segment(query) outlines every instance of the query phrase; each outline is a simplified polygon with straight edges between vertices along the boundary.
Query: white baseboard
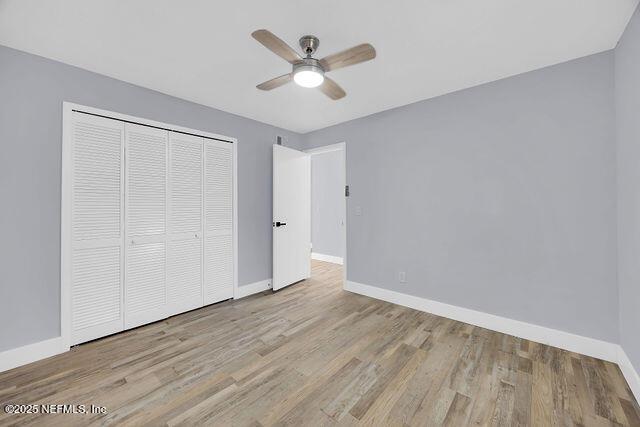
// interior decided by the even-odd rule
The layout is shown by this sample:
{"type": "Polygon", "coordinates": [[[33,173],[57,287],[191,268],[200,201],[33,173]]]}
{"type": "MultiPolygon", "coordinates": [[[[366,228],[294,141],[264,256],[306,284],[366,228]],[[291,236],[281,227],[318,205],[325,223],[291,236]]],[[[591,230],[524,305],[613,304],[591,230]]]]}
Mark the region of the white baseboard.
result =
{"type": "Polygon", "coordinates": [[[16,348],[0,352],[0,372],[8,370],[62,353],[68,351],[69,347],[65,346],[62,337],[57,337],[16,348]]]}
{"type": "Polygon", "coordinates": [[[271,278],[260,281],[252,283],[247,285],[239,286],[238,289],[237,295],[234,296],[234,299],[238,299],[242,298],[261,292],[271,289],[271,285],[272,279],[271,278]]]}
{"type": "Polygon", "coordinates": [[[336,264],[343,265],[343,259],[344,258],[335,256],[312,252],[311,255],[311,259],[327,262],[336,264]]]}
{"type": "Polygon", "coordinates": [[[619,346],[616,344],[574,334],[524,322],[447,304],[355,282],[347,281],[344,286],[345,290],[422,311],[492,330],[582,354],[612,362],[618,363],[620,354],[619,346]]]}
{"type": "Polygon", "coordinates": [[[634,367],[623,348],[620,346],[618,346],[619,353],[619,357],[618,364],[630,388],[636,399],[636,400],[640,402],[640,376],[634,367]]]}

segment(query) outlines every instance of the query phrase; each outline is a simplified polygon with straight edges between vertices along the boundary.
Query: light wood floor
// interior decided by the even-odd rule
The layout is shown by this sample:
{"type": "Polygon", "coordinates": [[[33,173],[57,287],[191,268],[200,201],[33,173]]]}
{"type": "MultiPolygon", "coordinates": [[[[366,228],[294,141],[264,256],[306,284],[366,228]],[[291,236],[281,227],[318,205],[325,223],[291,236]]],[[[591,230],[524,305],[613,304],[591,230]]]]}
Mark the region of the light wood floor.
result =
{"type": "Polygon", "coordinates": [[[106,406],[108,413],[102,416],[72,415],[10,416],[0,411],[0,424],[84,425],[88,424],[173,425],[381,425],[584,425],[640,425],[640,411],[617,365],[342,291],[340,266],[313,261],[313,278],[273,294],[269,292],[232,302],[224,302],[74,348],[71,352],[0,374],[0,403],[69,403],[106,406]]]}

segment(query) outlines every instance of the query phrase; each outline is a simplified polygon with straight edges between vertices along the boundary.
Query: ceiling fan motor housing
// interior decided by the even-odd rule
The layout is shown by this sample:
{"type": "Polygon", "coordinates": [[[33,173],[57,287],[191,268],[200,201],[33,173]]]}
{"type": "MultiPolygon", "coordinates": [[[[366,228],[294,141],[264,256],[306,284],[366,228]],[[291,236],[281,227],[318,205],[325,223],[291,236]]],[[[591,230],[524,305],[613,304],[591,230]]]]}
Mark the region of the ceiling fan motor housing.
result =
{"type": "Polygon", "coordinates": [[[305,35],[299,39],[299,43],[305,55],[307,55],[307,58],[311,57],[315,53],[318,48],[319,44],[319,39],[312,35],[305,35]]]}
{"type": "Polygon", "coordinates": [[[324,75],[324,70],[321,65],[319,60],[312,58],[305,58],[300,62],[293,65],[293,72],[294,74],[299,71],[312,71],[324,75]]]}

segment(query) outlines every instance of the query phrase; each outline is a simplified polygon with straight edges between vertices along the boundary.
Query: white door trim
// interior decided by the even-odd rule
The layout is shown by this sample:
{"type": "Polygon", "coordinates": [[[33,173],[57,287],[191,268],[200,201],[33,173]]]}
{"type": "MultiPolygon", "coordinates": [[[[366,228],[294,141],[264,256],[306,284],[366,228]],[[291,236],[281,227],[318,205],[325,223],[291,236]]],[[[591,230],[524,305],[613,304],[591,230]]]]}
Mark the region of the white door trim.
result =
{"type": "Polygon", "coordinates": [[[332,145],[323,146],[305,150],[304,151],[310,154],[320,154],[332,152],[337,151],[344,151],[346,144],[345,142],[339,142],[341,143],[330,144],[332,145]]]}
{"type": "MultiPolygon", "coordinates": [[[[343,176],[343,191],[347,184],[346,142],[337,143],[310,149],[304,150],[307,153],[314,155],[337,151],[342,151],[344,171],[343,176]]],[[[344,222],[343,231],[343,248],[341,262],[343,266],[343,290],[347,282],[347,228],[348,224],[347,215],[347,197],[343,195],[343,218],[344,222]]],[[[334,261],[332,262],[337,262],[337,257],[333,257],[334,261]]],[[[321,259],[316,257],[315,259],[321,259]]]]}
{"type": "Polygon", "coordinates": [[[69,256],[71,249],[71,201],[72,165],[71,148],[73,134],[72,129],[72,114],[74,110],[126,122],[132,122],[144,125],[225,141],[232,143],[233,151],[233,251],[234,267],[233,292],[234,297],[239,296],[238,287],[238,244],[237,171],[237,148],[238,140],[235,138],[143,118],[68,102],[63,102],[62,109],[63,113],[62,118],[63,127],[62,144],[61,207],[61,261],[60,293],[61,297],[60,308],[60,320],[61,340],[63,351],[67,351],[70,347],[71,337],[71,281],[71,260],[69,256]]]}

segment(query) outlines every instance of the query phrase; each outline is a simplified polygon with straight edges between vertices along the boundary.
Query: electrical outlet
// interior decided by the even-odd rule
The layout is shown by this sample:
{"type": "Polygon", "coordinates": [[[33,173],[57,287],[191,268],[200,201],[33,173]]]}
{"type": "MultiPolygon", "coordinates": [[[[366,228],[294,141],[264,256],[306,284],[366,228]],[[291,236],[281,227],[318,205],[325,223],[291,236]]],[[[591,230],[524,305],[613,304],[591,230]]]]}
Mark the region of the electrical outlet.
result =
{"type": "Polygon", "coordinates": [[[398,278],[400,283],[406,283],[406,272],[402,271],[400,272],[399,273],[398,278]]]}
{"type": "Polygon", "coordinates": [[[355,215],[357,216],[361,216],[362,214],[362,207],[360,206],[356,206],[355,211],[355,215]]]}
{"type": "Polygon", "coordinates": [[[270,281],[268,284],[268,289],[272,289],[272,284],[270,281]]]}

